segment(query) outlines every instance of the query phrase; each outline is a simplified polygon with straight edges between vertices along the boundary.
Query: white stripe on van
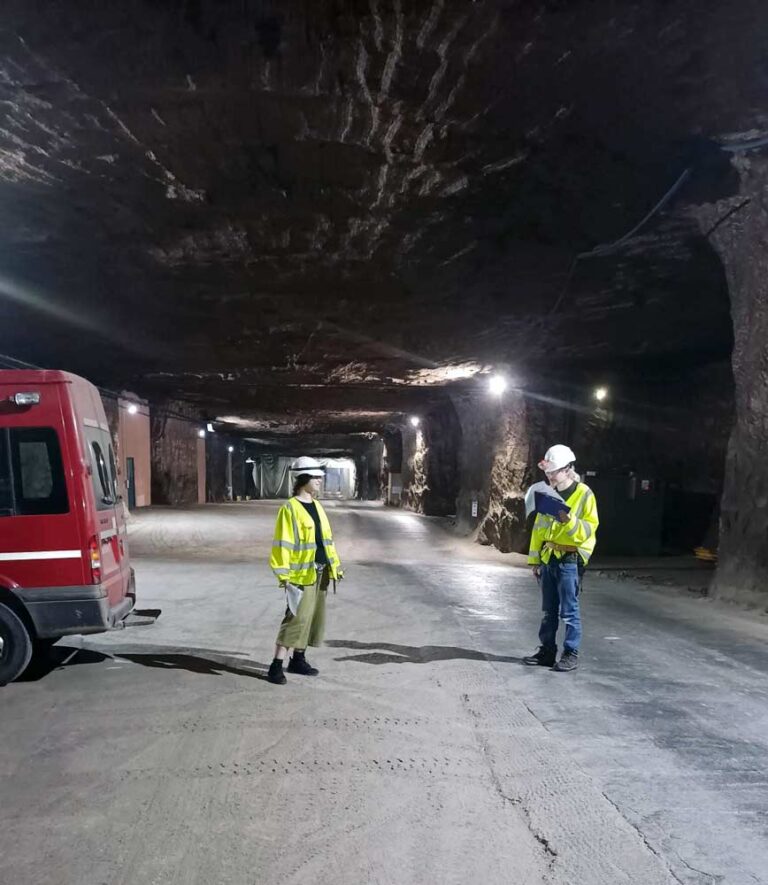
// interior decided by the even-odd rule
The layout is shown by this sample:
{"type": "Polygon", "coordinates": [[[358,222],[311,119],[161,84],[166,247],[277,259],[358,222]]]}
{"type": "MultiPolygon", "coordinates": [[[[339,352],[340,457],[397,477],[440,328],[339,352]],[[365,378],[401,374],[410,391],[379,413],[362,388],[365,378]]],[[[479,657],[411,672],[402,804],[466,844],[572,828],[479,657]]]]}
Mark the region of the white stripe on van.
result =
{"type": "Polygon", "coordinates": [[[83,420],[84,425],[92,428],[99,429],[100,426],[98,422],[92,419],[85,418],[83,420]]]}
{"type": "Polygon", "coordinates": [[[46,551],[16,552],[0,553],[0,561],[44,560],[69,559],[75,559],[79,558],[83,555],[83,551],[77,550],[48,550],[46,551]]]}

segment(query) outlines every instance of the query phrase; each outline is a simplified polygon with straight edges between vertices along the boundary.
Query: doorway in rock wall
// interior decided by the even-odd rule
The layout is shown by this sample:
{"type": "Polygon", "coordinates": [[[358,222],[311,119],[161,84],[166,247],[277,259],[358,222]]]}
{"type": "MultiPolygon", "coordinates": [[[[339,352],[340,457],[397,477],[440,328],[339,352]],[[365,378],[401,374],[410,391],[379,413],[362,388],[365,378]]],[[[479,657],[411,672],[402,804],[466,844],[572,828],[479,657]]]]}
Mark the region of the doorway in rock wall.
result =
{"type": "Polygon", "coordinates": [[[136,506],[135,472],[135,463],[134,458],[128,457],[126,460],[126,487],[128,499],[128,509],[131,511],[135,510],[136,506]]]}

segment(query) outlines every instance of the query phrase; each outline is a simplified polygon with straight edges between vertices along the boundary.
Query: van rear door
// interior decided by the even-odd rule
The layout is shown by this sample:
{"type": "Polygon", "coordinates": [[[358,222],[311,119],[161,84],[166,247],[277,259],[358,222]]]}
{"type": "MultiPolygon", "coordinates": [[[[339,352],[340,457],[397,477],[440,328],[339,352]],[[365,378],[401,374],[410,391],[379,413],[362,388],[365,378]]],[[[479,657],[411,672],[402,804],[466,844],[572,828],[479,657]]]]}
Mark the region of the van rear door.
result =
{"type": "Polygon", "coordinates": [[[107,591],[110,607],[114,608],[122,602],[127,592],[127,584],[123,562],[123,552],[118,531],[118,488],[114,455],[109,431],[94,421],[85,419],[84,432],[88,453],[96,516],[95,530],[88,539],[89,546],[99,550],[100,558],[101,582],[107,591]]]}
{"type": "MultiPolygon", "coordinates": [[[[33,426],[0,427],[0,528],[0,573],[6,573],[15,584],[28,588],[81,585],[84,579],[82,551],[76,515],[64,465],[67,458],[66,442],[59,433],[61,425],[60,419],[51,421],[57,411],[56,388],[49,387],[44,391],[47,398],[54,401],[47,410],[27,417],[33,426]]],[[[14,423],[21,425],[21,420],[14,415],[14,423]]]]}

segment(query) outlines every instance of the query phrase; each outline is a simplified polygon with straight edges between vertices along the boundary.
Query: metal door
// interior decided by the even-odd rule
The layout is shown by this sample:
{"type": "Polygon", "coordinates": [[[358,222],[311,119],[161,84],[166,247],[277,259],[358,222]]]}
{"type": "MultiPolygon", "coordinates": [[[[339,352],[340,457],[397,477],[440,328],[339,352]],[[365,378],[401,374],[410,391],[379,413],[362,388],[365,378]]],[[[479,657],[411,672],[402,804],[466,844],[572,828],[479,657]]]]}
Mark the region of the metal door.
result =
{"type": "Polygon", "coordinates": [[[135,473],[135,463],[134,458],[128,457],[126,460],[126,486],[128,498],[128,507],[130,511],[134,511],[136,507],[135,473]]]}

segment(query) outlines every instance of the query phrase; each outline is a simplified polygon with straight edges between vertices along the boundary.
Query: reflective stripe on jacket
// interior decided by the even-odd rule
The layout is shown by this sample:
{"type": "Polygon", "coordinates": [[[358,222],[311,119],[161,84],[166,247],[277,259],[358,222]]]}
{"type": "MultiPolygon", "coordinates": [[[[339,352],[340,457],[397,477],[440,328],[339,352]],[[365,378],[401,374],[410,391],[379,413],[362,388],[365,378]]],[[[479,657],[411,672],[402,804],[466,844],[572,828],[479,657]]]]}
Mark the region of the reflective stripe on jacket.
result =
{"type": "Polygon", "coordinates": [[[578,482],[576,489],[566,501],[570,508],[569,521],[561,524],[555,517],[537,513],[534,524],[528,558],[529,565],[537,565],[548,562],[554,551],[545,547],[545,542],[550,541],[557,544],[577,548],[582,560],[586,564],[594,551],[596,540],[596,532],[599,522],[595,495],[587,485],[578,482]]]}
{"type": "MultiPolygon", "coordinates": [[[[317,578],[315,566],[315,553],[316,549],[315,524],[311,516],[296,498],[292,498],[281,507],[277,517],[270,559],[270,567],[281,582],[286,580],[301,586],[314,584],[317,578]]],[[[325,548],[331,578],[337,581],[340,570],[340,561],[334,545],[330,524],[327,516],[319,501],[315,501],[321,524],[321,542],[325,548]]]]}

